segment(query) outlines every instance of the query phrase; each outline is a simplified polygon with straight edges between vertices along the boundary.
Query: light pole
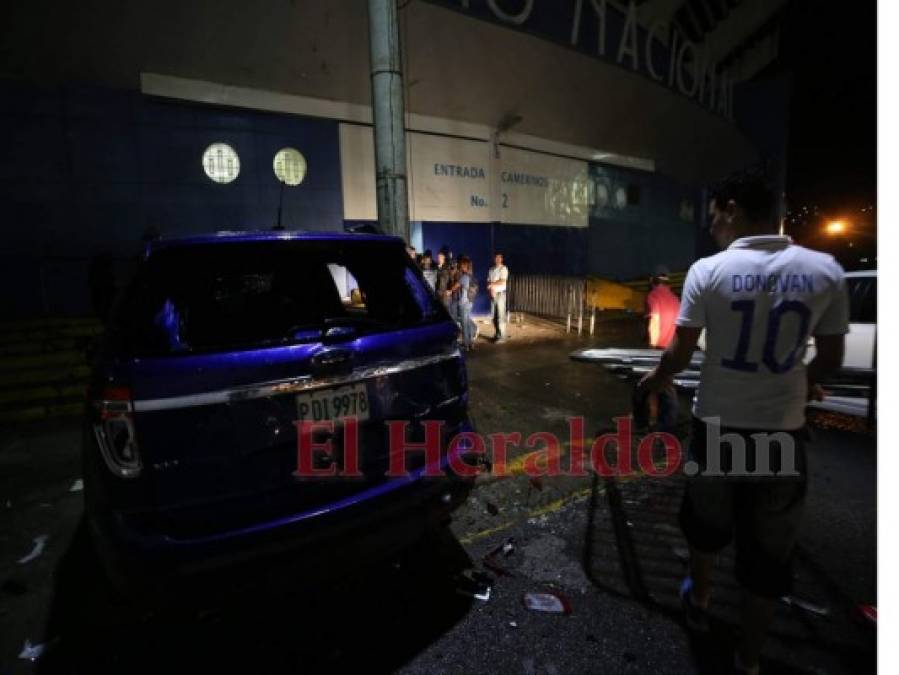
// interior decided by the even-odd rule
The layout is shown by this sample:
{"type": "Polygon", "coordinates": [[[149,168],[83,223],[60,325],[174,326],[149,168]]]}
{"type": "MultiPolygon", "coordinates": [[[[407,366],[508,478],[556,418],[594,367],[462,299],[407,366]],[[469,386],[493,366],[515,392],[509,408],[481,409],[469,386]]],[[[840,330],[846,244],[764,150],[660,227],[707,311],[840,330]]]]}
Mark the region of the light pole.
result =
{"type": "Polygon", "coordinates": [[[377,202],[377,215],[380,228],[384,233],[400,237],[408,243],[410,239],[408,211],[404,117],[404,103],[396,0],[368,0],[368,11],[370,34],[370,48],[373,120],[374,125],[377,202]]]}

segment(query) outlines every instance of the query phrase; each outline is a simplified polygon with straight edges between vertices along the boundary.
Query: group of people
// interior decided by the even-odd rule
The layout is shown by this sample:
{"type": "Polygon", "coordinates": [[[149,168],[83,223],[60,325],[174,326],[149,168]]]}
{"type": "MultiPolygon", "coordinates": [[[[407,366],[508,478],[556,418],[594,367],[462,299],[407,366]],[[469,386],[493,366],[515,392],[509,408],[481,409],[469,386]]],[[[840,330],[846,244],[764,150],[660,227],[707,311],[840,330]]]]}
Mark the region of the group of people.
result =
{"type": "MultiPolygon", "coordinates": [[[[480,330],[471,315],[475,299],[479,292],[479,286],[471,258],[464,254],[456,258],[447,246],[440,248],[435,262],[429,249],[419,256],[413,246],[409,248],[409,255],[419,266],[425,279],[459,325],[465,351],[472,351],[480,330]]],[[[502,342],[508,338],[507,319],[507,290],[509,271],[505,265],[502,252],[495,252],[494,263],[487,273],[487,291],[491,299],[490,315],[495,329],[494,342],[502,342]]]]}

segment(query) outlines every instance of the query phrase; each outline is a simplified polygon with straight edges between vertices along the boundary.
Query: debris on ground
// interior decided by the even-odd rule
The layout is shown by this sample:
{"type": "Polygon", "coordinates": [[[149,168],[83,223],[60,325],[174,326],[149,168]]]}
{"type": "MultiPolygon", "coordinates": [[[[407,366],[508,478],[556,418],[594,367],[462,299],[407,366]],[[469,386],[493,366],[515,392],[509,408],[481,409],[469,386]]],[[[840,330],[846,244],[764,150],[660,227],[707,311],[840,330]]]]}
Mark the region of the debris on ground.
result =
{"type": "Polygon", "coordinates": [[[44,654],[47,644],[36,644],[34,645],[27,639],[23,648],[17,658],[27,660],[33,662],[40,658],[44,654]]]}
{"type": "Polygon", "coordinates": [[[497,560],[500,555],[505,558],[510,557],[515,550],[514,539],[509,537],[502,545],[496,547],[483,558],[483,566],[498,576],[514,577],[516,575],[497,560]]]}
{"type": "Polygon", "coordinates": [[[830,616],[830,609],[793,596],[783,596],[780,600],[789,606],[798,608],[810,613],[820,616],[830,616]]]}
{"type": "Polygon", "coordinates": [[[83,479],[76,479],[70,488],[68,492],[78,492],[83,491],[84,486],[83,479]]]}
{"type": "Polygon", "coordinates": [[[33,549],[29,554],[18,560],[18,564],[27,564],[40,556],[43,552],[49,537],[46,535],[41,535],[33,539],[34,545],[33,549]]]}
{"type": "Polygon", "coordinates": [[[517,622],[513,621],[511,621],[510,620],[509,625],[511,628],[517,628],[518,626],[517,622]]]}
{"type": "Polygon", "coordinates": [[[498,576],[514,577],[515,575],[513,572],[507,569],[493,558],[489,557],[485,557],[483,561],[484,567],[498,576]]]}
{"type": "Polygon", "coordinates": [[[473,570],[467,570],[456,577],[457,582],[456,591],[459,594],[486,602],[490,599],[492,588],[492,578],[485,573],[473,570]]]}
{"type": "Polygon", "coordinates": [[[524,605],[528,610],[550,613],[566,614],[571,614],[571,605],[567,598],[559,592],[554,591],[540,593],[530,592],[526,593],[523,598],[524,605]]]}
{"type": "Polygon", "coordinates": [[[486,507],[488,514],[492,516],[495,516],[499,514],[499,509],[496,505],[491,502],[487,502],[486,507]]]}

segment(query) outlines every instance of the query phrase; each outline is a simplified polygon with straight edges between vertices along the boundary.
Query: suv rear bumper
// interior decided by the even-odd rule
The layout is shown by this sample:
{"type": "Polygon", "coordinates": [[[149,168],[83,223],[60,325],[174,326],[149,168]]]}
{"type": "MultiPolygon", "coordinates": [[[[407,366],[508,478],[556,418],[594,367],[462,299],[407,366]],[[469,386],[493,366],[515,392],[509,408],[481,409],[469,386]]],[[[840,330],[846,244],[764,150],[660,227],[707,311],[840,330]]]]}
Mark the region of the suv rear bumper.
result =
{"type": "Polygon", "coordinates": [[[314,575],[316,581],[388,556],[420,538],[429,531],[448,522],[450,513],[464,502],[473,487],[473,480],[449,473],[441,478],[420,477],[396,479],[323,507],[245,528],[192,539],[176,539],[163,535],[148,535],[136,528],[119,512],[92,513],[87,521],[101,561],[117,589],[129,595],[139,595],[143,591],[151,591],[175,579],[205,574],[214,570],[291,554],[291,566],[297,573],[314,575]]]}

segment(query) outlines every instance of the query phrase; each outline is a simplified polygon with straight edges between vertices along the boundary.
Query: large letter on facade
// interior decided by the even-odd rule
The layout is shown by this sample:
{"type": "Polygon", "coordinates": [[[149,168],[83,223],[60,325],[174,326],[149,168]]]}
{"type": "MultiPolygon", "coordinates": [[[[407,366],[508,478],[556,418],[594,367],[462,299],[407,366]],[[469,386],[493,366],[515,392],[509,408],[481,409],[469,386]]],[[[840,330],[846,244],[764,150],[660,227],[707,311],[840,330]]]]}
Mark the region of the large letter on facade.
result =
{"type": "Polygon", "coordinates": [[[496,0],[488,0],[488,5],[496,17],[508,23],[515,25],[521,25],[526,22],[532,12],[534,0],[526,0],[523,8],[516,14],[509,14],[499,7],[496,0]]]}
{"type": "Polygon", "coordinates": [[[575,0],[574,14],[573,16],[570,40],[571,46],[577,46],[579,38],[580,21],[582,13],[583,4],[583,0],[575,0]]]}
{"type": "Polygon", "coordinates": [[[600,57],[605,55],[606,16],[606,0],[591,0],[591,4],[597,17],[597,50],[600,57]]]}
{"type": "Polygon", "coordinates": [[[636,6],[632,0],[628,3],[628,10],[625,24],[621,39],[617,56],[617,62],[621,64],[625,56],[629,55],[631,59],[631,66],[633,70],[638,70],[639,66],[637,36],[637,17],[636,6]]]}
{"type": "Polygon", "coordinates": [[[647,71],[654,80],[659,81],[663,81],[663,75],[657,73],[654,68],[653,51],[653,44],[654,44],[657,31],[665,26],[662,22],[656,22],[651,25],[647,34],[646,43],[646,49],[645,58],[647,71]]]}
{"type": "Polygon", "coordinates": [[[694,97],[699,87],[700,74],[696,47],[691,41],[685,41],[678,51],[676,65],[677,85],[680,92],[686,96],[690,97],[694,97]],[[684,79],[684,68],[688,49],[691,54],[690,62],[692,66],[692,80],[691,87],[687,89],[684,79]]]}

